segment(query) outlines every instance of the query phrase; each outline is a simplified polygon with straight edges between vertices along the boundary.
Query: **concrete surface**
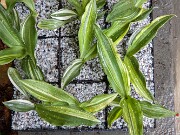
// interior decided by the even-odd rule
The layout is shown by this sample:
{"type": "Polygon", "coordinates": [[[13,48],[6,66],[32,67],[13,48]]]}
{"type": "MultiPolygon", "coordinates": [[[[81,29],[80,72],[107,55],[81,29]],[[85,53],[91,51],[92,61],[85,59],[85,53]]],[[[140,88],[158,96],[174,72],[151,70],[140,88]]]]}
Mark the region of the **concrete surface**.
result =
{"type": "MultiPolygon", "coordinates": [[[[178,0],[174,0],[174,12],[177,16],[176,20],[175,18],[172,24],[173,28],[173,39],[174,49],[173,47],[174,54],[173,56],[175,64],[174,63],[175,72],[174,77],[175,75],[175,89],[174,93],[175,97],[175,110],[176,112],[180,112],[180,80],[179,82],[180,78],[180,22],[179,24],[180,18],[180,1],[178,0]]],[[[175,121],[175,125],[176,135],[180,135],[180,117],[176,117],[175,121]]]]}

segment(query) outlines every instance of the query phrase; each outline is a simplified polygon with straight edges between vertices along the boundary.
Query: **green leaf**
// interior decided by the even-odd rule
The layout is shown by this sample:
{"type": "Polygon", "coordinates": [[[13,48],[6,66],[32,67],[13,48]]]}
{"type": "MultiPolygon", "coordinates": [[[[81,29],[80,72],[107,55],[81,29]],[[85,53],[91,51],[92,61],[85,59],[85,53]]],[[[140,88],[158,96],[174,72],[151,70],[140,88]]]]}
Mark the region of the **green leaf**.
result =
{"type": "Polygon", "coordinates": [[[86,61],[87,61],[95,57],[96,57],[97,53],[97,46],[95,45],[93,45],[89,50],[88,52],[84,58],[85,59],[77,59],[73,61],[71,65],[67,68],[63,75],[62,81],[61,85],[63,89],[67,84],[68,84],[76,77],[80,74],[80,71],[85,62],[86,61]]]}
{"type": "Polygon", "coordinates": [[[67,20],[68,20],[73,17],[76,17],[77,15],[74,11],[67,9],[61,9],[52,14],[51,15],[52,18],[55,19],[63,21],[64,19],[64,21],[67,20]]]}
{"type": "Polygon", "coordinates": [[[13,68],[10,67],[8,70],[8,76],[10,80],[13,85],[13,87],[14,85],[16,89],[17,89],[24,95],[28,98],[29,97],[27,92],[22,88],[22,85],[20,81],[22,79],[19,74],[17,70],[13,68]]]}
{"type": "Polygon", "coordinates": [[[6,0],[7,10],[10,11],[12,10],[17,2],[21,2],[25,3],[25,4],[32,12],[36,13],[35,8],[34,0],[6,0]]]}
{"type": "Polygon", "coordinates": [[[13,9],[12,14],[13,15],[15,28],[19,31],[20,31],[20,23],[21,23],[19,15],[16,9],[13,9]]]}
{"type": "Polygon", "coordinates": [[[2,6],[0,3],[0,38],[3,42],[5,44],[10,47],[19,46],[23,46],[24,44],[22,40],[18,31],[13,27],[12,26],[12,21],[9,19],[11,19],[7,12],[2,6]]]}
{"type": "Polygon", "coordinates": [[[128,125],[129,134],[132,135],[143,135],[143,115],[140,104],[137,100],[130,97],[127,98],[129,99],[124,99],[121,104],[123,109],[123,117],[125,121],[128,125]]]}
{"type": "Polygon", "coordinates": [[[140,101],[140,104],[142,108],[143,114],[144,115],[147,117],[152,118],[159,118],[172,117],[176,115],[176,113],[167,109],[160,105],[156,104],[152,104],[146,101],[140,101]]]}
{"type": "Polygon", "coordinates": [[[128,42],[129,46],[129,47],[127,51],[127,55],[131,56],[138,52],[146,45],[156,36],[157,32],[167,21],[171,19],[174,15],[164,15],[166,16],[162,16],[157,18],[148,25],[138,32],[133,35],[132,36],[129,43],[128,42]]]}
{"type": "Polygon", "coordinates": [[[53,102],[49,105],[54,106],[66,106],[70,105],[66,102],[58,101],[60,102],[53,102]]]}
{"type": "Polygon", "coordinates": [[[84,61],[86,61],[90,60],[96,57],[97,55],[97,44],[96,44],[92,46],[89,50],[87,54],[86,55],[85,54],[84,61]]]}
{"type": "Polygon", "coordinates": [[[82,5],[84,9],[85,9],[87,5],[91,0],[82,0],[82,5]]]}
{"type": "Polygon", "coordinates": [[[26,52],[30,55],[31,59],[35,62],[36,61],[34,57],[34,53],[37,42],[37,33],[35,25],[36,25],[36,20],[34,19],[36,19],[31,13],[30,16],[29,14],[21,25],[21,35],[23,40],[25,44],[26,49],[29,50],[26,52]]]}
{"type": "Polygon", "coordinates": [[[34,104],[27,100],[23,100],[19,99],[20,100],[12,100],[5,102],[2,103],[11,110],[18,112],[27,112],[35,109],[35,108],[34,104]]]}
{"type": "Polygon", "coordinates": [[[102,7],[106,4],[106,0],[96,0],[97,5],[97,9],[99,9],[104,8],[102,7]]]}
{"type": "Polygon", "coordinates": [[[143,10],[141,14],[139,14],[139,16],[132,21],[134,22],[140,21],[148,17],[149,15],[153,10],[153,8],[149,8],[151,9],[141,9],[143,10]]]}
{"type": "Polygon", "coordinates": [[[81,19],[81,24],[80,29],[78,35],[79,42],[80,54],[80,58],[84,58],[84,57],[88,52],[88,51],[91,47],[93,45],[91,45],[94,38],[94,23],[95,25],[97,15],[96,10],[96,2],[95,0],[91,0],[91,1],[86,7],[86,9],[81,19]]]}
{"type": "Polygon", "coordinates": [[[138,7],[142,7],[142,5],[146,2],[148,1],[146,0],[134,0],[135,2],[135,6],[138,7]]]}
{"type": "Polygon", "coordinates": [[[77,59],[73,61],[71,65],[67,68],[63,75],[62,81],[61,84],[62,88],[63,88],[76,77],[80,74],[80,71],[83,65],[84,64],[83,59],[77,59]]]}
{"type": "Polygon", "coordinates": [[[120,107],[120,103],[121,99],[122,98],[118,97],[114,99],[110,104],[110,106],[116,107],[120,107]]]}
{"type": "Polygon", "coordinates": [[[82,15],[84,11],[84,9],[82,7],[81,3],[77,0],[68,0],[69,3],[73,6],[74,6],[79,16],[83,16],[82,15]]]}
{"type": "Polygon", "coordinates": [[[116,22],[113,22],[111,27],[105,30],[104,32],[107,36],[111,38],[114,43],[115,46],[119,44],[122,40],[129,30],[130,26],[130,23],[128,22],[114,21],[116,22]]]}
{"type": "Polygon", "coordinates": [[[103,10],[105,11],[99,11],[97,14],[97,20],[102,19],[100,18],[104,17],[105,13],[106,15],[107,10],[103,10]]]}
{"type": "Polygon", "coordinates": [[[97,45],[98,54],[100,59],[100,61],[104,71],[106,74],[110,83],[110,84],[115,91],[120,94],[121,97],[125,97],[130,94],[130,86],[129,77],[127,73],[126,68],[117,52],[117,51],[113,45],[112,41],[102,32],[98,26],[95,26],[95,30],[98,44],[97,45]]]}
{"type": "Polygon", "coordinates": [[[123,112],[122,108],[120,107],[114,107],[110,112],[108,115],[107,119],[108,123],[108,126],[111,127],[112,123],[116,121],[116,120],[122,116],[123,112]]]}
{"type": "Polygon", "coordinates": [[[146,81],[144,77],[139,68],[139,64],[137,60],[134,56],[130,57],[129,56],[125,56],[124,63],[125,63],[127,68],[129,72],[130,78],[130,80],[134,87],[136,92],[141,96],[146,99],[151,101],[155,99],[153,97],[152,95],[148,89],[146,87],[146,81]]]}
{"type": "Polygon", "coordinates": [[[115,7],[114,5],[113,9],[109,14],[107,17],[107,22],[121,21],[125,22],[130,21],[136,18],[142,11],[142,9],[138,7],[134,7],[136,6],[132,4],[132,0],[122,0],[115,4],[115,7]]]}
{"type": "Polygon", "coordinates": [[[76,100],[73,96],[61,89],[51,85],[45,82],[36,80],[26,79],[28,80],[21,80],[20,83],[21,81],[21,86],[22,86],[24,90],[36,98],[42,101],[51,102],[56,102],[61,101],[66,102],[70,104],[78,104],[77,98],[76,100]]]}
{"type": "Polygon", "coordinates": [[[21,62],[21,66],[26,75],[28,79],[39,80],[43,81],[44,79],[44,78],[43,74],[41,70],[34,62],[29,56],[25,57],[21,62]]]}
{"type": "Polygon", "coordinates": [[[44,19],[46,20],[42,20],[38,23],[38,27],[41,29],[52,30],[57,29],[63,26],[69,22],[71,21],[62,21],[55,19],[44,19]]]}
{"type": "Polygon", "coordinates": [[[44,120],[50,123],[51,124],[58,126],[65,126],[65,125],[69,126],[73,126],[86,125],[91,126],[100,123],[100,121],[96,119],[93,115],[89,113],[75,108],[70,106],[50,106],[36,105],[36,110],[39,116],[44,120]]]}
{"type": "Polygon", "coordinates": [[[0,65],[2,65],[7,64],[11,62],[15,59],[22,59],[24,56],[25,58],[26,52],[24,48],[20,46],[15,46],[17,47],[8,48],[0,51],[0,65]]]}
{"type": "Polygon", "coordinates": [[[81,103],[80,106],[81,107],[85,110],[89,112],[90,112],[94,113],[99,111],[103,109],[108,105],[116,98],[118,94],[101,94],[103,95],[98,95],[91,99],[91,100],[81,103]]]}

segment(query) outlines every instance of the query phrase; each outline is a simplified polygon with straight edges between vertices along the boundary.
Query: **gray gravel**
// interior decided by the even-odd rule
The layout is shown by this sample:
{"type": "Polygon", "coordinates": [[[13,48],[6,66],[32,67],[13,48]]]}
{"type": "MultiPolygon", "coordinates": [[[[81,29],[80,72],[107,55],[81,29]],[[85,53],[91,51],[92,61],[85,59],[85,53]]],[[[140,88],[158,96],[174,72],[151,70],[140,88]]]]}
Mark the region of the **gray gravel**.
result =
{"type": "MultiPolygon", "coordinates": [[[[36,56],[38,60],[38,64],[41,68],[45,76],[46,81],[56,83],[60,82],[59,73],[61,77],[63,73],[67,67],[74,59],[78,57],[78,42],[77,37],[80,21],[74,21],[73,22],[62,27],[60,31],[58,30],[50,31],[42,30],[38,30],[39,36],[50,37],[53,38],[41,39],[39,39],[36,50],[36,56]],[[59,71],[58,59],[59,55],[57,54],[60,52],[61,59],[59,59],[62,64],[59,71]],[[54,36],[58,38],[54,38],[54,36]]],[[[17,130],[28,130],[37,129],[35,130],[44,129],[73,129],[68,127],[55,127],[43,121],[38,117],[36,112],[32,111],[25,113],[18,113],[16,112],[12,114],[12,129],[17,130]]],[[[85,101],[98,94],[102,94],[106,89],[106,83],[93,83],[91,84],[71,84],[66,87],[66,91],[72,94],[76,97],[81,101],[85,101]]],[[[154,91],[153,58],[153,45],[151,42],[149,45],[136,55],[140,64],[140,68],[145,76],[147,81],[147,86],[151,91],[154,95],[154,91]]],[[[104,74],[97,58],[95,58],[85,64],[80,74],[76,79],[81,80],[95,80],[99,81],[103,79],[105,75],[104,74]]],[[[57,11],[60,2],[49,0],[37,0],[36,5],[37,12],[39,13],[38,21],[42,19],[48,18],[50,13],[57,11]]],[[[93,127],[73,127],[75,128],[82,129],[86,128],[90,129],[94,128],[99,129],[104,129],[106,116],[104,110],[96,115],[102,122],[101,124],[93,127]]],[[[150,23],[151,19],[149,16],[148,18],[140,22],[132,24],[131,28],[128,34],[129,36],[135,31],[140,28],[150,23]]],[[[112,129],[121,129],[126,130],[126,124],[121,118],[113,124],[112,129]]],[[[29,11],[23,6],[23,4],[18,4],[17,8],[21,14],[22,19],[29,11]]],[[[150,119],[144,118],[144,127],[154,127],[154,119],[150,119]]],[[[129,37],[125,37],[125,39],[118,47],[119,53],[123,54],[124,48],[122,48],[122,44],[126,44],[129,37]]],[[[66,7],[70,8],[70,5],[65,1],[67,0],[62,0],[62,7],[64,8],[66,7]]],[[[114,0],[108,0],[108,8],[111,8],[116,1],[114,0]]],[[[23,97],[15,90],[14,94],[14,98],[18,98],[23,97]]],[[[105,26],[103,17],[99,22],[100,26],[105,26]]],[[[133,90],[132,95],[136,98],[141,99],[133,90]]],[[[150,5],[150,1],[143,6],[148,8],[150,5]]],[[[19,67],[18,61],[14,64],[19,67]]],[[[111,90],[108,91],[111,92],[111,90]]]]}

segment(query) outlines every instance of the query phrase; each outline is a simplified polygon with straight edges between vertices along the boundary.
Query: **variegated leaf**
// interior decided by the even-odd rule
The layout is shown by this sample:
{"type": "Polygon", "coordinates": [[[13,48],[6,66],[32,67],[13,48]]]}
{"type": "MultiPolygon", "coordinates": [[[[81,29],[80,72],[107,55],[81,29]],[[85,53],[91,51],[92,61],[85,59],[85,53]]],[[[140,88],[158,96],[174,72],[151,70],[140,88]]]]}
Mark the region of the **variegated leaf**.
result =
{"type": "Polygon", "coordinates": [[[21,85],[23,88],[23,90],[27,92],[36,98],[42,101],[51,102],[56,102],[61,101],[66,102],[70,104],[78,104],[78,103],[77,99],[68,93],[61,89],[56,87],[57,86],[53,86],[45,82],[41,81],[34,80],[28,79],[26,80],[20,80],[21,85]]]}
{"type": "Polygon", "coordinates": [[[57,29],[63,26],[69,22],[70,21],[62,21],[55,19],[44,19],[46,20],[42,20],[38,23],[38,27],[41,29],[52,30],[57,29]]]}
{"type": "Polygon", "coordinates": [[[132,135],[143,135],[143,115],[140,104],[136,99],[132,98],[129,95],[128,98],[123,100],[121,103],[121,107],[123,108],[123,117],[125,121],[128,125],[129,134],[132,135]]]}
{"type": "Polygon", "coordinates": [[[152,104],[146,101],[140,101],[140,104],[142,108],[143,114],[144,115],[147,117],[152,118],[159,118],[157,119],[161,118],[172,117],[176,115],[176,113],[167,109],[164,107],[160,105],[156,104],[152,104]]]}
{"type": "Polygon", "coordinates": [[[1,21],[0,22],[0,38],[6,45],[10,47],[19,46],[24,46],[24,44],[22,40],[18,31],[13,27],[12,28],[12,24],[13,26],[12,21],[6,10],[3,8],[1,4],[0,5],[0,20],[3,20],[1,21]]]}
{"type": "Polygon", "coordinates": [[[84,58],[86,54],[87,54],[89,49],[91,48],[93,39],[94,37],[94,23],[95,25],[97,15],[96,10],[96,0],[91,0],[89,4],[86,7],[86,9],[81,19],[81,24],[78,35],[79,42],[80,54],[80,58],[84,58]]]}
{"type": "Polygon", "coordinates": [[[124,60],[124,64],[125,63],[127,68],[129,72],[130,78],[130,80],[134,87],[136,92],[141,96],[146,99],[152,101],[153,101],[154,98],[153,97],[149,90],[146,87],[146,81],[144,77],[139,68],[139,64],[136,58],[133,55],[132,57],[126,56],[124,60]]]}
{"type": "Polygon", "coordinates": [[[110,38],[111,38],[114,43],[112,44],[116,46],[117,45],[120,43],[129,30],[130,26],[130,23],[128,22],[114,21],[116,22],[113,22],[111,27],[105,30],[104,33],[110,38]]]}
{"type": "Polygon", "coordinates": [[[148,17],[153,10],[153,8],[149,8],[151,9],[142,9],[142,13],[140,14],[138,15],[140,16],[136,16],[138,17],[133,20],[133,22],[135,22],[143,20],[148,17]]]}
{"type": "Polygon", "coordinates": [[[25,44],[26,49],[28,50],[27,53],[29,54],[31,58],[34,62],[36,61],[35,58],[34,53],[37,42],[37,31],[35,26],[36,24],[36,20],[34,19],[36,19],[31,13],[30,16],[29,14],[21,25],[21,35],[23,40],[25,44]]]}
{"type": "Polygon", "coordinates": [[[106,36],[98,26],[95,26],[95,30],[98,44],[97,45],[99,58],[104,71],[106,74],[110,83],[110,84],[115,91],[120,94],[121,97],[125,97],[130,94],[130,87],[129,76],[126,68],[117,52],[117,51],[113,45],[112,41],[106,36]]]}
{"type": "Polygon", "coordinates": [[[22,83],[19,81],[22,79],[19,74],[17,70],[13,68],[10,67],[8,70],[8,76],[11,82],[16,89],[17,89],[24,95],[28,98],[29,97],[27,92],[22,88],[22,83]]]}
{"type": "Polygon", "coordinates": [[[123,112],[122,108],[120,107],[114,107],[110,112],[108,115],[107,119],[108,123],[108,125],[110,128],[113,123],[114,122],[122,116],[123,112]]]}
{"type": "Polygon", "coordinates": [[[142,5],[146,2],[148,1],[146,0],[134,0],[136,8],[137,7],[142,7],[142,5]]]}
{"type": "Polygon", "coordinates": [[[19,100],[12,100],[4,102],[2,103],[11,110],[18,112],[27,112],[35,109],[35,108],[34,104],[27,100],[17,99],[19,100]]]}
{"type": "Polygon", "coordinates": [[[35,8],[34,0],[6,0],[7,9],[10,11],[12,10],[17,2],[21,2],[25,3],[25,4],[32,12],[36,13],[35,8]]]}
{"type": "Polygon", "coordinates": [[[11,62],[15,59],[23,59],[21,58],[25,57],[26,53],[26,51],[23,47],[19,46],[15,46],[15,47],[5,49],[0,51],[0,65],[2,65],[7,64],[11,62]]]}
{"type": "Polygon", "coordinates": [[[132,36],[129,43],[128,42],[129,46],[129,47],[127,51],[127,55],[131,56],[138,52],[139,51],[144,47],[155,37],[157,32],[167,21],[171,19],[174,15],[165,15],[157,18],[148,25],[138,32],[137,32],[134,34],[132,36]]]}
{"type": "Polygon", "coordinates": [[[39,116],[44,120],[50,123],[51,124],[58,126],[65,126],[65,125],[69,126],[73,126],[86,125],[91,126],[100,123],[100,121],[94,117],[91,113],[86,112],[74,107],[68,106],[50,106],[40,105],[36,105],[36,110],[39,116]]]}
{"type": "Polygon", "coordinates": [[[63,76],[62,80],[61,85],[63,89],[67,84],[70,84],[68,83],[74,79],[74,78],[80,74],[80,71],[84,63],[83,59],[77,59],[73,61],[71,65],[67,68],[63,75],[63,76]]]}
{"type": "Polygon", "coordinates": [[[43,74],[41,70],[34,62],[31,58],[31,57],[28,56],[24,58],[21,62],[21,66],[26,75],[28,79],[38,80],[42,80],[43,82],[44,78],[43,74]]]}
{"type": "Polygon", "coordinates": [[[97,9],[99,9],[104,8],[102,7],[106,4],[106,0],[96,0],[97,5],[97,9]]]}
{"type": "Polygon", "coordinates": [[[91,0],[82,0],[82,5],[84,9],[85,9],[87,5],[90,1],[91,0]]]}
{"type": "Polygon", "coordinates": [[[67,0],[73,7],[74,5],[74,9],[75,8],[77,12],[79,17],[82,16],[82,15],[84,11],[84,9],[82,7],[81,2],[80,4],[79,0],[67,0]]]}
{"type": "Polygon", "coordinates": [[[132,5],[132,0],[122,0],[115,4],[114,8],[113,6],[113,10],[108,14],[106,21],[107,19],[107,22],[121,21],[125,22],[130,21],[136,18],[142,11],[142,9],[138,7],[136,7],[133,3],[132,5]]]}
{"type": "Polygon", "coordinates": [[[63,21],[68,20],[73,17],[76,17],[77,15],[74,11],[67,9],[61,9],[52,14],[51,15],[52,18],[55,19],[63,21]]]}
{"type": "Polygon", "coordinates": [[[101,95],[95,96],[95,97],[88,101],[86,101],[80,104],[80,108],[81,107],[85,110],[89,112],[90,112],[94,113],[99,111],[103,109],[108,105],[116,98],[118,94],[103,94],[101,95]]]}
{"type": "Polygon", "coordinates": [[[85,54],[84,61],[86,61],[90,60],[96,57],[97,55],[97,44],[96,44],[92,46],[89,50],[87,54],[86,55],[85,54]]]}

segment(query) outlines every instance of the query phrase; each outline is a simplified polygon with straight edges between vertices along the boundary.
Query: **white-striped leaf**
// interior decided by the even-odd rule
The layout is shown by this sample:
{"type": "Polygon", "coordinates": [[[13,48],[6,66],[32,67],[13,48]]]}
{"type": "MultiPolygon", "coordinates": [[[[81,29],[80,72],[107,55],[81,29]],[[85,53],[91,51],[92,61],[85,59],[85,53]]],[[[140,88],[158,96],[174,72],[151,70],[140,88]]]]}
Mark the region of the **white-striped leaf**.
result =
{"type": "Polygon", "coordinates": [[[120,107],[114,107],[110,112],[108,115],[107,119],[108,123],[108,125],[110,128],[113,123],[114,122],[122,116],[123,112],[122,108],[120,107]]]}
{"type": "Polygon", "coordinates": [[[98,41],[97,47],[98,53],[102,67],[107,76],[111,86],[116,92],[120,94],[121,97],[125,97],[130,94],[130,83],[129,76],[127,70],[120,57],[116,49],[112,44],[113,44],[111,40],[106,36],[98,26],[95,26],[95,28],[96,36],[98,41]]]}
{"type": "Polygon", "coordinates": [[[31,58],[31,57],[28,56],[24,58],[21,62],[21,66],[26,75],[28,79],[38,80],[42,80],[43,82],[44,78],[43,74],[41,70],[34,62],[31,58]]]}
{"type": "Polygon", "coordinates": [[[26,79],[28,80],[20,80],[21,85],[23,88],[23,90],[27,92],[36,98],[42,101],[51,102],[56,102],[61,101],[66,102],[70,104],[78,104],[78,103],[77,99],[68,93],[61,89],[51,85],[45,82],[36,80],[26,79]]]}
{"type": "Polygon", "coordinates": [[[27,97],[29,97],[27,92],[22,88],[22,85],[20,81],[22,79],[19,74],[17,70],[13,68],[10,67],[8,70],[8,76],[10,80],[14,87],[20,91],[21,93],[27,97]]]}
{"type": "Polygon", "coordinates": [[[87,54],[86,55],[85,54],[84,61],[86,61],[90,60],[96,57],[97,55],[97,44],[96,44],[92,46],[89,50],[87,54]]]}
{"type": "Polygon", "coordinates": [[[148,1],[146,0],[134,0],[136,8],[137,7],[142,7],[142,5],[146,2],[148,1]]]}
{"type": "Polygon", "coordinates": [[[126,56],[124,60],[124,64],[125,63],[127,68],[129,72],[130,78],[130,80],[134,87],[136,92],[141,96],[146,99],[152,101],[153,101],[154,98],[153,97],[149,90],[146,87],[146,82],[145,78],[141,72],[139,68],[139,64],[137,60],[134,56],[130,57],[126,56]]]}
{"type": "Polygon", "coordinates": [[[36,19],[31,13],[30,16],[29,14],[21,25],[21,35],[23,40],[25,44],[26,49],[28,50],[27,52],[31,57],[31,58],[34,62],[36,61],[34,57],[34,53],[37,42],[37,33],[35,25],[36,25],[36,20],[34,19],[36,19]]]}
{"type": "Polygon", "coordinates": [[[140,104],[142,108],[143,114],[144,115],[147,117],[152,118],[157,118],[157,119],[161,118],[172,117],[176,115],[176,113],[167,109],[160,105],[156,104],[152,104],[146,101],[140,101],[140,104]]]}
{"type": "Polygon", "coordinates": [[[96,21],[97,14],[96,11],[97,13],[96,4],[96,0],[91,0],[89,4],[86,7],[86,9],[81,19],[81,24],[78,35],[79,42],[80,54],[80,58],[84,58],[86,54],[87,54],[89,49],[91,48],[93,39],[94,37],[94,25],[96,21]]]}
{"type": "Polygon", "coordinates": [[[21,2],[25,3],[25,4],[32,12],[36,13],[35,8],[34,0],[6,0],[6,3],[8,11],[11,11],[14,7],[17,2],[21,2]]]}
{"type": "Polygon", "coordinates": [[[102,7],[106,4],[106,0],[96,0],[97,5],[97,9],[99,9],[104,8],[102,7]]]}
{"type": "Polygon", "coordinates": [[[80,104],[80,108],[81,107],[85,110],[89,112],[90,112],[94,113],[99,111],[103,109],[108,105],[116,98],[118,94],[101,94],[103,95],[98,95],[91,99],[92,100],[86,101],[80,104]]]}
{"type": "Polygon", "coordinates": [[[69,22],[70,21],[62,21],[55,19],[44,19],[46,20],[42,20],[38,23],[38,27],[41,29],[52,30],[57,29],[63,26],[69,22]]]}
{"type": "Polygon", "coordinates": [[[84,9],[84,11],[87,5],[90,1],[91,0],[82,0],[82,5],[84,9]]]}
{"type": "Polygon", "coordinates": [[[137,32],[134,34],[132,36],[129,43],[128,42],[129,46],[129,47],[127,51],[127,55],[131,56],[138,52],[144,47],[155,37],[158,30],[169,20],[173,17],[175,16],[173,15],[165,15],[157,18],[148,25],[138,32],[137,32]]]}
{"type": "Polygon", "coordinates": [[[23,47],[19,46],[15,46],[15,47],[5,49],[0,51],[0,65],[2,65],[7,64],[11,62],[15,59],[23,59],[21,58],[25,57],[26,53],[25,49],[23,47]]]}
{"type": "Polygon", "coordinates": [[[136,99],[132,98],[129,95],[128,98],[123,100],[121,103],[121,107],[123,108],[123,117],[128,126],[129,134],[132,135],[143,135],[143,115],[140,104],[136,99]]]}
{"type": "Polygon", "coordinates": [[[62,20],[63,21],[64,20],[68,20],[73,17],[76,17],[77,15],[74,11],[67,9],[61,9],[55,12],[56,13],[51,14],[51,16],[53,19],[62,20]]]}
{"type": "Polygon", "coordinates": [[[74,6],[74,7],[76,10],[80,18],[80,15],[81,17],[84,11],[84,9],[82,7],[81,2],[80,4],[79,0],[68,0],[69,3],[73,6],[74,6]]]}
{"type": "Polygon", "coordinates": [[[61,85],[63,89],[67,84],[70,84],[68,83],[74,79],[74,78],[80,74],[80,71],[84,63],[83,59],[78,59],[74,60],[70,66],[66,69],[63,75],[63,76],[62,80],[61,85]]]}
{"type": "Polygon", "coordinates": [[[120,107],[120,103],[121,99],[122,98],[118,97],[114,99],[110,104],[110,106],[116,107],[120,107]]]}
{"type": "Polygon", "coordinates": [[[141,14],[140,13],[138,17],[133,20],[133,22],[135,22],[143,20],[149,16],[149,15],[153,10],[153,8],[149,8],[151,9],[142,9],[142,13],[141,14]]]}
{"type": "Polygon", "coordinates": [[[34,104],[27,100],[23,100],[20,99],[16,100],[12,100],[4,102],[2,103],[11,110],[18,112],[27,112],[35,109],[35,108],[34,104]]]}
{"type": "Polygon", "coordinates": [[[18,11],[15,9],[13,9],[12,14],[13,17],[11,17],[15,19],[13,19],[15,27],[19,32],[20,30],[20,24],[21,22],[18,11]]]}
{"type": "Polygon", "coordinates": [[[97,119],[90,113],[83,111],[78,108],[73,107],[69,106],[52,106],[36,105],[36,110],[39,116],[44,120],[50,123],[51,124],[58,126],[66,126],[64,125],[70,126],[74,126],[85,125],[90,126],[95,125],[101,122],[97,119]]]}
{"type": "Polygon", "coordinates": [[[142,11],[142,9],[138,7],[136,7],[133,3],[132,5],[132,0],[122,0],[120,1],[114,5],[113,9],[108,15],[106,20],[108,21],[106,22],[122,21],[126,22],[129,21],[130,21],[136,18],[142,11]]]}
{"type": "Polygon", "coordinates": [[[131,23],[127,22],[116,21],[112,23],[111,27],[105,30],[104,33],[110,38],[111,38],[114,43],[113,43],[115,46],[119,44],[122,40],[129,30],[130,26],[130,24],[131,23]]]}
{"type": "Polygon", "coordinates": [[[8,46],[10,47],[19,46],[23,46],[24,44],[22,40],[18,31],[13,27],[11,26],[13,25],[10,17],[7,12],[2,6],[0,3],[0,38],[3,42],[4,43],[8,46]]]}

